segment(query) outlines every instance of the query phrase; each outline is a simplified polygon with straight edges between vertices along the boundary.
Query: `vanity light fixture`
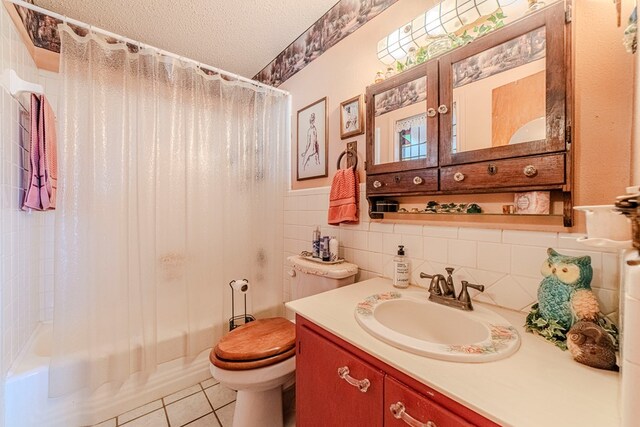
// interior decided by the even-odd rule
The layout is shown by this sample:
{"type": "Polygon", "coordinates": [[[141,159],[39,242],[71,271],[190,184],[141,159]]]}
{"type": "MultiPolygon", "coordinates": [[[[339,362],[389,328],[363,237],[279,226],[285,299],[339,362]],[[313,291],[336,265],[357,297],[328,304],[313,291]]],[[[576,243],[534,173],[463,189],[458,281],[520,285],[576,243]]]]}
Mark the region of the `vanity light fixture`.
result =
{"type": "Polygon", "coordinates": [[[458,31],[467,25],[471,24],[481,18],[493,14],[501,8],[517,3],[526,3],[526,0],[443,0],[438,4],[415,18],[379,41],[377,47],[377,55],[379,60],[385,64],[389,65],[406,57],[412,47],[416,49],[427,46],[432,43],[458,31]]]}

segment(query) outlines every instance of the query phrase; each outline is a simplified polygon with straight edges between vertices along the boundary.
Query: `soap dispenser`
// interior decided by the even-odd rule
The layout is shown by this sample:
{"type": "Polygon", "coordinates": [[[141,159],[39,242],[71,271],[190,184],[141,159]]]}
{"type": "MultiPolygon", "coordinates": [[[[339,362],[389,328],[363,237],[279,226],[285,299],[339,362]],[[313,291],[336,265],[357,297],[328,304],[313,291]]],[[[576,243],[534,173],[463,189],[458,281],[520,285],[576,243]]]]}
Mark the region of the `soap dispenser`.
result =
{"type": "Polygon", "coordinates": [[[393,260],[394,264],[393,286],[399,288],[407,288],[409,285],[410,267],[410,263],[409,259],[405,256],[404,249],[404,245],[399,245],[397,253],[393,260]]]}

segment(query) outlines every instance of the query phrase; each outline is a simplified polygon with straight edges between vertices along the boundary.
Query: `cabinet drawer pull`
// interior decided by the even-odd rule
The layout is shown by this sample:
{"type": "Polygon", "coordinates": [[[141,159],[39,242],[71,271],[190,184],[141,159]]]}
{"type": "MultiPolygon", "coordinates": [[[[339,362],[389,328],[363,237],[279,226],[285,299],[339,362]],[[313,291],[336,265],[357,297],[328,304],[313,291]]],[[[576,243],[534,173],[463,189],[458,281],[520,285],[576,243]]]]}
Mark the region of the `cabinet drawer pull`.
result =
{"type": "Polygon", "coordinates": [[[423,423],[414,418],[407,413],[405,407],[402,402],[397,402],[396,404],[391,404],[389,409],[393,416],[397,419],[401,419],[407,424],[412,427],[437,427],[435,423],[431,421],[427,421],[427,423],[423,423]]]}
{"type": "Polygon", "coordinates": [[[418,176],[417,176],[413,178],[413,182],[415,185],[419,185],[423,183],[424,182],[422,178],[418,176]]]}
{"type": "Polygon", "coordinates": [[[350,372],[348,367],[345,366],[338,368],[338,373],[339,377],[343,379],[353,386],[358,388],[362,393],[367,392],[370,385],[370,381],[368,379],[358,380],[350,376],[349,373],[350,372]]]}
{"type": "Polygon", "coordinates": [[[435,117],[436,115],[437,114],[435,109],[433,108],[428,108],[427,111],[427,116],[430,117],[435,117]]]}
{"type": "Polygon", "coordinates": [[[382,187],[383,184],[380,181],[376,180],[373,183],[373,187],[377,189],[378,188],[382,187]]]}
{"type": "Polygon", "coordinates": [[[532,165],[527,165],[524,169],[523,171],[524,175],[528,177],[532,177],[536,176],[538,172],[536,167],[532,165]]]}
{"type": "Polygon", "coordinates": [[[465,175],[461,172],[456,172],[453,177],[456,182],[461,182],[465,179],[465,175]]]}
{"type": "Polygon", "coordinates": [[[438,107],[438,112],[441,114],[446,114],[448,111],[448,107],[445,105],[443,104],[438,107]]]}

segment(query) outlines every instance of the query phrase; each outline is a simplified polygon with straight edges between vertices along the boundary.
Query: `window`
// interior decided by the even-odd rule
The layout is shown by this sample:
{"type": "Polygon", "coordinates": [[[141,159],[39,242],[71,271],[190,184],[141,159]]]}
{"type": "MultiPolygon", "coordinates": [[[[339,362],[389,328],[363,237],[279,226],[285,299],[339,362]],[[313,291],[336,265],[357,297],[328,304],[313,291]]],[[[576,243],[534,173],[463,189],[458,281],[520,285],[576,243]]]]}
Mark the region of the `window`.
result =
{"type": "Polygon", "coordinates": [[[427,158],[426,129],[426,113],[424,113],[396,121],[396,126],[397,144],[400,156],[400,161],[408,160],[423,159],[427,158]]]}

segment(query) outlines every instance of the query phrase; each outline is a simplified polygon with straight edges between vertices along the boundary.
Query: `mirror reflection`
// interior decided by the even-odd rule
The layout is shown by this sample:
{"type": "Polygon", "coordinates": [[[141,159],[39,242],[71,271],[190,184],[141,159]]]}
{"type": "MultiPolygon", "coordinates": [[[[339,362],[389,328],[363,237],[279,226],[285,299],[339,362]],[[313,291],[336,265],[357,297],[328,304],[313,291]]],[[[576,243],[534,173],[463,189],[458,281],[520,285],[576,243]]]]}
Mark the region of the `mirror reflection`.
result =
{"type": "Polygon", "coordinates": [[[452,141],[452,152],[460,152],[546,139],[546,49],[545,28],[543,27],[453,64],[452,74],[453,92],[452,118],[453,122],[452,141]]]}
{"type": "Polygon", "coordinates": [[[420,159],[425,159],[427,155],[426,99],[426,76],[393,88],[374,96],[375,119],[374,128],[374,163],[379,164],[420,159]]]}

